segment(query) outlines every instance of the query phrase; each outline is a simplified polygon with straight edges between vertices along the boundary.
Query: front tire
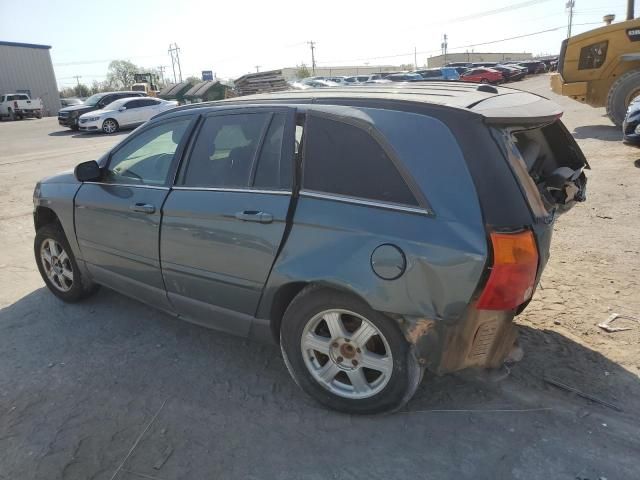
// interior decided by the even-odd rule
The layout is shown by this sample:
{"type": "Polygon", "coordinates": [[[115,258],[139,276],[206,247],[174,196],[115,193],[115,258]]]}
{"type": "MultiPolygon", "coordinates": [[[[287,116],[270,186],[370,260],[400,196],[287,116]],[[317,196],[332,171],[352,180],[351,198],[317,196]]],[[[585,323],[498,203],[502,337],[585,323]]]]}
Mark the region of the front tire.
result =
{"type": "Polygon", "coordinates": [[[104,121],[102,127],[103,132],[108,135],[112,134],[118,131],[119,127],[118,122],[113,119],[109,118],[105,120],[104,121]]]}
{"type": "Polygon", "coordinates": [[[318,402],[328,407],[342,412],[356,414],[372,414],[398,410],[413,396],[421,380],[423,371],[395,321],[383,314],[372,309],[363,301],[346,293],[312,285],[304,289],[292,302],[286,311],[282,323],[280,334],[281,349],[289,372],[300,387],[318,402]]]}
{"type": "Polygon", "coordinates": [[[97,290],[97,286],[87,279],[83,277],[75,258],[62,229],[56,225],[45,225],[37,231],[34,243],[34,250],[37,266],[44,281],[51,292],[63,301],[73,303],[89,296],[97,290]]]}
{"type": "Polygon", "coordinates": [[[621,75],[613,84],[608,93],[606,110],[609,118],[618,127],[622,126],[626,113],[628,107],[632,100],[640,94],[640,70],[634,70],[621,75]]]}

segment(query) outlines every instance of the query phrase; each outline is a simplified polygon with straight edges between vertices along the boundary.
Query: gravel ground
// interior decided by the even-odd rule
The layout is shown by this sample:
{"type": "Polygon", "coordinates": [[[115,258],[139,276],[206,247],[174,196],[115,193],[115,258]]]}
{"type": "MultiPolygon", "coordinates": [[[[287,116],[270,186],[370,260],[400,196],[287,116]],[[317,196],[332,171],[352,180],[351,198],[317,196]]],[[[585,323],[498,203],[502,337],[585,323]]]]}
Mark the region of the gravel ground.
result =
{"type": "Polygon", "coordinates": [[[277,347],[255,343],[182,322],[106,289],[80,305],[64,305],[46,291],[33,262],[31,197],[35,181],[98,155],[127,134],[111,137],[82,135],[60,130],[55,119],[0,123],[0,235],[4,251],[0,262],[0,479],[328,479],[388,479],[393,478],[468,479],[625,479],[640,478],[640,324],[631,322],[627,332],[606,333],[596,326],[613,312],[640,315],[638,284],[640,261],[640,151],[619,143],[620,134],[598,110],[554,95],[548,90],[548,76],[538,76],[515,85],[553,98],[565,108],[564,121],[577,139],[591,164],[588,201],[561,218],[556,228],[551,260],[532,304],[518,319],[525,356],[504,381],[490,382],[465,372],[440,378],[428,376],[405,412],[389,416],[357,417],[326,411],[307,398],[289,378],[277,347]],[[544,383],[545,374],[622,408],[619,412],[544,383]]]}

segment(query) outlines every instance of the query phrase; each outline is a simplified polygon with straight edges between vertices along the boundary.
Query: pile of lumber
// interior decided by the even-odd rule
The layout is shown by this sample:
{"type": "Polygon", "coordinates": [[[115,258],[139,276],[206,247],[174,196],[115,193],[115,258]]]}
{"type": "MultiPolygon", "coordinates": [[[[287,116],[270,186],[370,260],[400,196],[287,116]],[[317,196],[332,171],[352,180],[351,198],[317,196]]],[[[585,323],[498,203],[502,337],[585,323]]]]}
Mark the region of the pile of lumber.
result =
{"type": "Polygon", "coordinates": [[[234,81],[235,90],[239,96],[278,91],[287,90],[289,87],[283,76],[281,70],[274,70],[270,71],[261,72],[244,75],[234,81]]]}

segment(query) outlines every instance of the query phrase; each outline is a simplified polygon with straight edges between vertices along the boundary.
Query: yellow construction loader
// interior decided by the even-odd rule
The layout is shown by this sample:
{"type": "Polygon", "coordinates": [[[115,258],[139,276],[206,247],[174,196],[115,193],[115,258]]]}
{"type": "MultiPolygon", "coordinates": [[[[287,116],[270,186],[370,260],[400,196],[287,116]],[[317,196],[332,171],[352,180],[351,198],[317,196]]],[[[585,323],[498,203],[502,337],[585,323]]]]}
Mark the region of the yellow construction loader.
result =
{"type": "Polygon", "coordinates": [[[606,107],[607,114],[614,124],[620,126],[624,119],[627,108],[633,99],[640,95],[640,18],[607,25],[569,38],[563,41],[558,62],[558,72],[551,77],[551,88],[556,93],[567,96],[595,107],[606,107]]]}

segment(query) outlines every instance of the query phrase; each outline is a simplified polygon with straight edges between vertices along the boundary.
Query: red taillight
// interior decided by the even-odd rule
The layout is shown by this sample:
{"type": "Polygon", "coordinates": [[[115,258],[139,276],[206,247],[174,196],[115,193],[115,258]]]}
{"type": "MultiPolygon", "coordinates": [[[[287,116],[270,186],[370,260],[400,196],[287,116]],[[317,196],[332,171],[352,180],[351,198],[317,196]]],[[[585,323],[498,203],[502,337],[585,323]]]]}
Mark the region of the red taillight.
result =
{"type": "Polygon", "coordinates": [[[517,233],[500,233],[494,232],[490,234],[493,253],[493,264],[489,278],[475,308],[489,310],[511,310],[516,308],[531,297],[535,284],[538,262],[538,254],[535,239],[531,230],[517,233]]]}

